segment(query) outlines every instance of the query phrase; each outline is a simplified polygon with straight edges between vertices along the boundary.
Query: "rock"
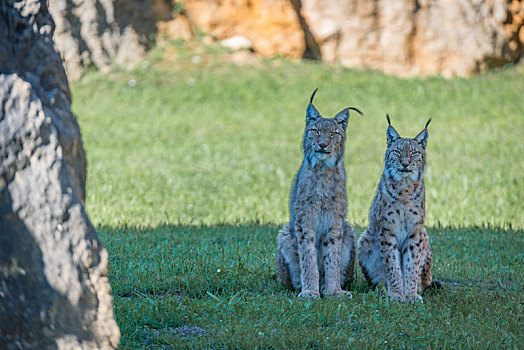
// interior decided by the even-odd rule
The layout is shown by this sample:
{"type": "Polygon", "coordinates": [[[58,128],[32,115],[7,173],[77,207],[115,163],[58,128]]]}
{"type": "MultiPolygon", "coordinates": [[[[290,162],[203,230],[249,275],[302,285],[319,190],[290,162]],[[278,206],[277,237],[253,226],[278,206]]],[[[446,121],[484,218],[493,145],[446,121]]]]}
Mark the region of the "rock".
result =
{"type": "Polygon", "coordinates": [[[230,38],[222,40],[221,43],[222,46],[230,49],[235,51],[245,49],[252,49],[253,46],[250,40],[245,37],[240,35],[237,35],[230,38]]]}
{"type": "Polygon", "coordinates": [[[509,51],[506,53],[510,55],[512,60],[516,61],[524,55],[524,5],[521,1],[513,0],[510,4],[508,17],[505,23],[505,27],[504,27],[506,36],[510,41],[508,45],[509,51]]]}
{"type": "Polygon", "coordinates": [[[141,60],[144,56],[151,34],[156,33],[156,21],[161,20],[166,20],[170,18],[169,6],[166,0],[147,0],[143,1],[115,0],[49,0],[49,9],[56,23],[56,28],[54,36],[57,46],[63,57],[69,78],[76,79],[80,77],[84,69],[92,64],[106,72],[112,62],[123,65],[131,65],[141,60]]]}
{"type": "MultiPolygon", "coordinates": [[[[504,0],[496,0],[471,2],[447,0],[425,1],[398,1],[376,0],[369,1],[345,0],[302,0],[302,8],[300,14],[304,17],[320,48],[322,59],[329,62],[340,61],[344,66],[377,69],[387,73],[403,76],[419,74],[425,75],[438,73],[447,76],[459,75],[463,76],[478,72],[513,61],[522,56],[522,42],[510,45],[511,40],[517,40],[521,24],[512,26],[511,35],[505,35],[504,27],[508,17],[508,2],[504,0]]],[[[515,13],[521,9],[512,1],[512,7],[515,13]]]]}
{"type": "Polygon", "coordinates": [[[167,38],[192,40],[197,27],[221,40],[241,35],[250,41],[255,52],[264,56],[282,55],[295,59],[306,57],[332,63],[339,62],[344,66],[377,69],[387,73],[403,76],[441,74],[445,76],[464,76],[520,60],[524,51],[524,7],[519,0],[492,0],[464,1],[442,0],[399,1],[377,0],[364,1],[356,0],[187,0],[182,3],[169,0],[50,0],[50,9],[56,21],[55,41],[65,60],[69,78],[78,78],[86,67],[92,64],[106,71],[111,63],[132,65],[142,59],[152,34],[157,33],[160,40],[167,38]]]}
{"type": "Polygon", "coordinates": [[[119,330],[113,316],[112,301],[107,273],[108,254],[101,244],[84,209],[86,164],[78,124],[70,110],[71,98],[65,71],[52,39],[54,26],[45,0],[5,0],[0,2],[0,66],[2,70],[0,74],[0,173],[0,349],[95,348],[117,348],[120,336],[119,330]]]}
{"type": "Polygon", "coordinates": [[[187,0],[183,2],[184,12],[193,28],[200,28],[221,40],[240,35],[245,37],[252,42],[254,51],[264,56],[272,56],[280,54],[296,59],[302,58],[306,48],[305,38],[294,7],[289,0],[238,0],[234,1],[206,0],[187,0]]]}
{"type": "Polygon", "coordinates": [[[255,65],[261,62],[260,56],[257,55],[250,51],[244,50],[242,51],[238,51],[231,53],[220,55],[220,61],[231,62],[238,66],[251,65],[255,65]]]}
{"type": "Polygon", "coordinates": [[[154,12],[156,21],[167,21],[173,18],[172,4],[174,4],[174,1],[170,0],[152,0],[152,4],[151,5],[154,12]]]}
{"type": "Polygon", "coordinates": [[[205,45],[213,45],[216,41],[211,35],[207,35],[203,37],[202,42],[205,45]]]}
{"type": "Polygon", "coordinates": [[[55,39],[65,61],[69,77],[77,79],[90,63],[106,71],[113,60],[118,64],[131,65],[142,59],[152,34],[157,32],[160,40],[166,38],[193,40],[196,27],[222,41],[240,35],[252,42],[252,49],[263,56],[283,55],[293,59],[310,58],[332,63],[339,62],[344,66],[377,69],[387,73],[403,76],[441,74],[445,76],[464,76],[520,60],[524,51],[524,7],[519,0],[492,0],[464,1],[442,0],[399,1],[377,0],[364,1],[356,0],[187,0],[182,3],[168,0],[50,0],[51,11],[56,21],[55,39]]]}
{"type": "Polygon", "coordinates": [[[185,40],[190,40],[194,37],[193,30],[189,22],[186,17],[182,15],[179,15],[174,18],[168,21],[160,21],[157,25],[159,37],[163,39],[164,37],[172,39],[185,40]]]}
{"type": "Polygon", "coordinates": [[[71,96],[66,75],[62,65],[60,55],[54,50],[52,41],[53,21],[47,13],[47,7],[39,1],[35,0],[27,1],[27,6],[24,1],[6,0],[0,2],[1,18],[12,20],[12,22],[0,21],[0,62],[1,72],[17,72],[20,77],[31,84],[46,107],[54,109],[56,116],[55,126],[58,131],[59,142],[63,150],[68,172],[75,189],[83,204],[85,198],[86,165],[85,153],[81,143],[79,127],[70,110],[71,96]],[[39,35],[38,39],[31,27],[38,24],[39,35]],[[42,23],[33,23],[35,18],[46,20],[42,23]],[[15,4],[21,8],[16,12],[12,11],[15,4]]]}

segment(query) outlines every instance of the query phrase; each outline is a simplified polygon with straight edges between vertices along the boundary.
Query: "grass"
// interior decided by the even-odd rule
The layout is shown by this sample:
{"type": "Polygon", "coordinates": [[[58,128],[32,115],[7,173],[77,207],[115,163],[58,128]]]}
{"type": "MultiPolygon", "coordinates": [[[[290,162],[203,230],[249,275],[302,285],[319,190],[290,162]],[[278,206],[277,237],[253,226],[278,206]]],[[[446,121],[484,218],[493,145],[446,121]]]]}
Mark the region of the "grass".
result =
{"type": "Polygon", "coordinates": [[[296,298],[297,293],[283,289],[275,279],[274,257],[277,226],[236,225],[199,226],[165,226],[149,229],[101,228],[100,232],[112,256],[110,274],[117,318],[123,334],[122,348],[330,348],[356,347],[415,348],[431,346],[435,348],[520,348],[523,343],[522,331],[523,317],[522,289],[523,239],[521,233],[494,229],[452,229],[430,230],[432,248],[435,254],[434,274],[445,283],[445,289],[435,293],[425,293],[424,304],[406,305],[388,301],[364,283],[359,270],[351,288],[354,296],[352,300],[330,299],[306,301],[296,298]]]}
{"type": "Polygon", "coordinates": [[[421,78],[401,79],[370,71],[352,70],[310,62],[294,63],[278,57],[240,67],[228,61],[229,54],[218,48],[177,42],[153,49],[146,61],[129,72],[116,68],[110,73],[90,72],[73,85],[73,109],[79,118],[88,158],[87,210],[110,255],[110,274],[116,317],[123,335],[121,348],[343,348],[350,347],[419,348],[523,348],[523,337],[524,197],[524,114],[524,74],[521,66],[465,79],[421,78]],[[367,214],[382,170],[387,112],[401,136],[415,136],[430,116],[427,181],[427,224],[434,257],[434,275],[446,284],[442,291],[424,294],[424,304],[406,305],[390,302],[364,283],[359,271],[351,287],[353,300],[300,301],[296,292],[283,289],[274,278],[277,231],[288,218],[288,196],[293,177],[300,164],[304,113],[310,94],[317,86],[316,107],[328,117],[347,106],[359,107],[367,116],[351,116],[346,154],[349,205],[348,218],[360,235],[367,223],[367,214]]]}

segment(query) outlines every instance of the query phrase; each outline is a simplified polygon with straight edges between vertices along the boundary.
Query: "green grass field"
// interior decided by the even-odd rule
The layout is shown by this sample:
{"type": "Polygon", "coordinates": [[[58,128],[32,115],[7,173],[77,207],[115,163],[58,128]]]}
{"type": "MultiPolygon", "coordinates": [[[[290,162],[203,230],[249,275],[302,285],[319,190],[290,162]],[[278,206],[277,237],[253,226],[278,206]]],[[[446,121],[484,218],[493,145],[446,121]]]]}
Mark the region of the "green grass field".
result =
{"type": "Polygon", "coordinates": [[[364,348],[524,348],[524,215],[524,97],[524,72],[522,65],[465,79],[421,78],[401,79],[370,71],[352,70],[310,62],[294,63],[278,57],[239,67],[223,59],[225,53],[215,47],[193,47],[177,42],[166,49],[154,48],[146,62],[129,71],[116,68],[110,73],[90,72],[73,85],[73,109],[78,117],[88,158],[87,210],[110,255],[110,277],[117,321],[122,333],[121,348],[364,348]],[[433,275],[445,284],[444,290],[424,294],[424,304],[406,305],[389,301],[364,283],[359,270],[351,287],[354,299],[324,299],[314,302],[297,299],[297,292],[285,290],[275,280],[276,237],[280,226],[288,219],[288,197],[293,177],[302,160],[301,143],[306,106],[311,92],[318,87],[315,104],[323,115],[332,116],[346,106],[359,107],[367,116],[351,116],[346,152],[349,203],[348,218],[359,234],[366,228],[368,211],[382,170],[382,160],[385,148],[386,112],[401,135],[413,138],[430,118],[426,180],[427,226],[434,256],[433,275]]]}

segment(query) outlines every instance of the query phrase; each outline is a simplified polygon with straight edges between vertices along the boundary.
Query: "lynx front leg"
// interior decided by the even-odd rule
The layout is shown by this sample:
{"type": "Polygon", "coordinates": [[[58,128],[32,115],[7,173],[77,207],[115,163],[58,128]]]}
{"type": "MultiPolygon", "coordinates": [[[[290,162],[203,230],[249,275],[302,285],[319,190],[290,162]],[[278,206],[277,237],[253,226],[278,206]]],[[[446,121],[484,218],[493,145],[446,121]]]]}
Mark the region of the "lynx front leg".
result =
{"type": "Polygon", "coordinates": [[[342,287],[349,281],[353,279],[354,272],[355,256],[355,234],[353,229],[349,223],[344,222],[342,242],[341,244],[340,271],[340,282],[342,287]]]}
{"type": "Polygon", "coordinates": [[[420,266],[421,244],[420,234],[416,233],[408,237],[402,248],[404,285],[404,293],[406,300],[412,302],[417,300],[422,302],[422,297],[417,292],[417,285],[420,278],[419,272],[420,266]]]}
{"type": "Polygon", "coordinates": [[[394,236],[389,228],[382,228],[380,234],[379,233],[380,248],[383,258],[386,271],[386,285],[390,299],[395,300],[404,301],[404,287],[400,263],[400,254],[398,245],[394,236]]]}
{"type": "Polygon", "coordinates": [[[381,283],[386,284],[386,273],[383,256],[380,250],[380,242],[378,238],[375,234],[371,234],[368,229],[360,237],[358,245],[359,255],[358,253],[359,262],[364,279],[370,284],[375,286],[381,283]]]}
{"type": "Polygon", "coordinates": [[[343,233],[342,223],[332,226],[328,233],[324,238],[321,247],[322,256],[325,274],[324,284],[321,289],[323,295],[327,296],[331,295],[338,296],[346,295],[351,296],[351,293],[341,290],[341,275],[340,271],[341,255],[341,249],[343,233]]]}
{"type": "Polygon", "coordinates": [[[301,274],[299,261],[298,250],[296,239],[289,224],[288,224],[279,232],[278,241],[277,266],[279,279],[284,286],[290,288],[299,289],[301,285],[301,274]]]}
{"type": "Polygon", "coordinates": [[[420,266],[420,281],[418,287],[418,291],[421,292],[430,287],[433,286],[436,288],[440,288],[440,282],[434,281],[433,282],[431,269],[432,263],[432,255],[428,240],[427,234],[424,230],[425,235],[422,236],[422,241],[421,246],[422,248],[420,266]]]}
{"type": "Polygon", "coordinates": [[[320,298],[319,289],[319,274],[317,262],[317,253],[315,243],[315,238],[314,231],[309,226],[299,223],[295,225],[295,230],[297,237],[298,248],[301,276],[301,282],[302,290],[298,297],[309,298],[320,298]]]}

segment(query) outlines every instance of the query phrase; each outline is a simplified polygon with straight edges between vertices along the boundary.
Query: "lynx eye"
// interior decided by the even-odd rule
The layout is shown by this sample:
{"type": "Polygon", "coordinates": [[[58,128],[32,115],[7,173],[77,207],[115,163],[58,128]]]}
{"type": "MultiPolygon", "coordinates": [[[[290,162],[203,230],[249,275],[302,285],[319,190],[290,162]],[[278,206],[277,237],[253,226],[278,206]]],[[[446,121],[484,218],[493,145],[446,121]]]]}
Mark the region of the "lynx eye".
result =
{"type": "Polygon", "coordinates": [[[340,134],[336,132],[331,132],[330,135],[332,137],[338,136],[340,134]]]}
{"type": "Polygon", "coordinates": [[[321,134],[320,133],[318,129],[311,129],[310,132],[317,136],[321,134]]]}
{"type": "Polygon", "coordinates": [[[402,155],[401,154],[400,150],[394,149],[396,150],[391,151],[398,156],[402,155]]]}
{"type": "Polygon", "coordinates": [[[420,152],[416,151],[412,151],[411,154],[412,158],[413,157],[420,155],[420,152]]]}

